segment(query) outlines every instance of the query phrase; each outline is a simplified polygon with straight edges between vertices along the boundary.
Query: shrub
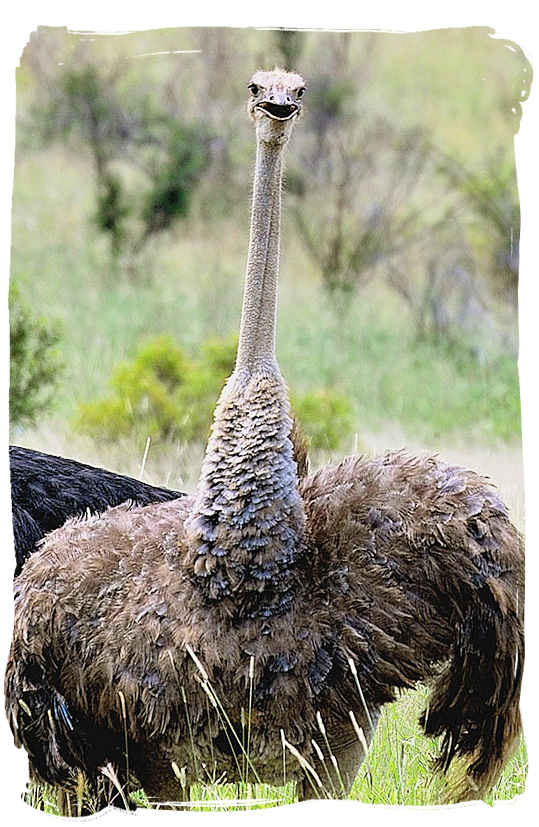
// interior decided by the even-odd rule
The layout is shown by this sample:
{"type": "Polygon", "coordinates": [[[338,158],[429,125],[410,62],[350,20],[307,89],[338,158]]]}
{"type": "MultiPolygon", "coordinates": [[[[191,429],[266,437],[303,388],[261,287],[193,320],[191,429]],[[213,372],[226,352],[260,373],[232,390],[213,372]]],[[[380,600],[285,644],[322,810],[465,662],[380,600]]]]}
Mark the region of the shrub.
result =
{"type": "MultiPolygon", "coordinates": [[[[111,394],[106,398],[81,404],[75,426],[97,439],[113,441],[121,437],[135,438],[142,446],[149,434],[153,440],[178,439],[185,441],[205,441],[208,435],[216,399],[226,379],[234,369],[237,345],[237,337],[207,340],[202,347],[199,360],[191,360],[168,335],[144,342],[133,359],[122,363],[115,368],[110,379],[111,394]]],[[[307,435],[313,448],[335,449],[343,437],[350,433],[352,422],[352,406],[347,398],[323,388],[295,397],[293,406],[299,422],[307,435]]]]}
{"type": "Polygon", "coordinates": [[[205,344],[200,361],[191,360],[168,335],[144,342],[133,359],[122,363],[115,368],[110,381],[111,395],[103,399],[81,404],[76,424],[79,429],[99,439],[114,440],[122,436],[133,436],[143,442],[149,434],[156,440],[175,438],[187,441],[207,439],[215,400],[224,381],[233,370],[236,340],[212,341],[205,344]]]}
{"type": "Polygon", "coordinates": [[[96,226],[101,232],[109,233],[113,255],[119,255],[126,233],[125,222],[130,212],[120,178],[104,171],[98,184],[98,190],[96,198],[97,204],[93,219],[96,226]]]}
{"type": "Polygon", "coordinates": [[[164,159],[157,167],[152,178],[152,185],[146,195],[142,211],[142,216],[145,226],[145,236],[162,231],[170,227],[176,219],[186,217],[189,211],[192,196],[207,166],[208,160],[207,156],[205,138],[199,126],[177,124],[173,118],[160,118],[168,130],[163,139],[164,159]]]}
{"type": "Polygon", "coordinates": [[[346,397],[328,389],[319,389],[300,396],[293,396],[292,403],[294,412],[302,428],[309,437],[310,445],[315,449],[321,449],[332,450],[336,449],[344,438],[351,433],[353,422],[353,411],[351,401],[346,397]]]}
{"type": "Polygon", "coordinates": [[[9,407],[11,424],[33,424],[37,416],[50,405],[57,376],[61,368],[57,345],[60,337],[58,326],[33,313],[29,307],[23,300],[17,287],[12,283],[9,290],[10,324],[10,382],[9,407]]]}
{"type": "Polygon", "coordinates": [[[110,68],[75,62],[59,69],[43,101],[33,107],[32,129],[46,141],[58,139],[65,141],[74,133],[89,150],[95,171],[96,205],[92,215],[92,223],[109,238],[114,258],[127,249],[137,253],[152,235],[164,231],[189,214],[193,194],[209,164],[208,139],[205,127],[200,123],[179,122],[177,112],[171,113],[154,97],[134,89],[128,97],[123,86],[127,78],[127,69],[123,64],[110,68]],[[133,193],[128,186],[130,175],[111,171],[119,163],[144,174],[148,184],[140,194],[133,193]]]}
{"type": "Polygon", "coordinates": [[[81,404],[77,424],[79,428],[97,438],[111,440],[130,435],[145,439],[148,434],[155,438],[168,438],[178,436],[192,436],[189,424],[189,410],[178,411],[178,404],[193,371],[193,365],[170,337],[164,336],[147,342],[141,347],[133,360],[122,362],[114,369],[110,381],[111,393],[107,398],[81,404]]]}

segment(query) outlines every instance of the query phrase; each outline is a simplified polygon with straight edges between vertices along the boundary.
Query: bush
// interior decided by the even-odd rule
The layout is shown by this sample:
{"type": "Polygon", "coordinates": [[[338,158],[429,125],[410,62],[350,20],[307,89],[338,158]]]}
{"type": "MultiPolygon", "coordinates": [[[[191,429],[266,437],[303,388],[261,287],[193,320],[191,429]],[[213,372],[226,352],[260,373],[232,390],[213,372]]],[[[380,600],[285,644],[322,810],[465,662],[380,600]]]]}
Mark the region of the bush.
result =
{"type": "Polygon", "coordinates": [[[43,411],[50,405],[57,377],[61,367],[57,346],[60,337],[57,325],[46,321],[33,313],[23,300],[17,287],[11,283],[9,291],[10,323],[10,381],[9,408],[11,424],[21,425],[34,423],[38,414],[43,411]]]}
{"type": "Polygon", "coordinates": [[[216,398],[225,379],[233,370],[236,341],[206,342],[200,361],[191,360],[169,336],[162,336],[142,344],[134,359],[122,363],[114,369],[110,382],[112,394],[104,399],[81,404],[76,427],[98,439],[113,440],[123,436],[130,436],[142,442],[150,435],[154,440],[177,438],[187,441],[207,439],[216,398]]]}
{"type": "Polygon", "coordinates": [[[96,226],[100,231],[109,234],[111,242],[111,249],[114,256],[118,255],[126,235],[125,222],[130,212],[120,179],[108,172],[104,172],[98,182],[98,189],[96,197],[97,204],[93,219],[96,226]]]}
{"type": "MultiPolygon", "coordinates": [[[[133,359],[122,363],[115,368],[110,381],[111,393],[107,398],[82,404],[75,424],[78,429],[100,440],[113,441],[121,437],[135,438],[141,447],[149,434],[153,440],[178,439],[185,441],[205,441],[208,436],[213,413],[218,395],[226,379],[234,369],[238,338],[210,339],[202,346],[199,360],[191,360],[168,335],[147,341],[142,345],[133,359]]],[[[313,448],[335,449],[343,437],[350,433],[352,422],[352,407],[347,398],[323,388],[294,398],[293,406],[300,424],[309,438],[313,448]]]]}
{"type": "Polygon", "coordinates": [[[293,409],[301,427],[309,437],[310,445],[315,449],[335,450],[344,438],[351,433],[353,425],[353,410],[351,402],[348,398],[328,389],[319,389],[300,396],[294,396],[292,400],[293,409]]]}
{"type": "Polygon", "coordinates": [[[146,194],[142,212],[142,216],[145,226],[145,236],[168,229],[177,218],[185,218],[188,214],[193,194],[208,164],[205,138],[199,126],[177,124],[173,118],[161,119],[167,128],[167,133],[163,140],[165,157],[162,163],[158,165],[152,178],[152,187],[146,194]]]}
{"type": "Polygon", "coordinates": [[[156,103],[156,97],[134,91],[127,99],[122,83],[126,80],[126,68],[118,66],[108,70],[102,66],[76,63],[59,69],[44,102],[33,107],[33,129],[45,142],[58,138],[66,142],[73,132],[89,150],[93,163],[96,182],[96,205],[91,222],[110,239],[111,251],[115,258],[128,248],[137,254],[152,235],[170,228],[178,219],[186,218],[189,213],[192,197],[209,163],[207,129],[200,123],[179,123],[177,111],[170,115],[162,104],[156,103]],[[112,171],[112,165],[119,162],[145,174],[148,183],[139,195],[128,190],[129,175],[112,171]]]}

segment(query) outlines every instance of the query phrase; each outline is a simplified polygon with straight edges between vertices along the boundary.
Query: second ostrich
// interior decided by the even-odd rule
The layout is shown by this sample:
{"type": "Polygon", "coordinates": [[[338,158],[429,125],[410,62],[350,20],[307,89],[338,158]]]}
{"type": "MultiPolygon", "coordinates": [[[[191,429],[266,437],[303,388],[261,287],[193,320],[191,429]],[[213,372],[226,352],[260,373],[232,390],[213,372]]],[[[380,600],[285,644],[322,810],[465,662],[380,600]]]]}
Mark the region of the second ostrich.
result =
{"type": "Polygon", "coordinates": [[[460,768],[452,780],[452,800],[481,797],[496,780],[520,733],[519,696],[523,658],[523,553],[521,540],[494,488],[473,472],[398,451],[370,461],[356,456],[299,480],[290,437],[292,427],[287,391],[274,355],[283,151],[302,108],[304,81],[295,73],[257,71],[251,80],[248,110],[256,128],[257,148],[251,228],[237,363],[219,399],[196,495],[136,509],[112,508],[102,516],[73,521],[46,537],[43,547],[29,559],[16,584],[14,636],[6,674],[6,705],[15,740],[26,747],[36,776],[68,791],[78,769],[95,783],[103,766],[112,765],[123,784],[139,783],[153,801],[169,802],[182,797],[175,771],[181,768],[185,788],[196,781],[203,765],[213,775],[238,780],[244,759],[251,777],[277,785],[283,782],[283,748],[289,749],[286,778],[297,780],[301,799],[328,782],[335,795],[348,794],[383,706],[399,691],[427,681],[432,691],[421,725],[428,734],[441,737],[437,769],[460,768]],[[243,725],[252,689],[246,746],[243,725]]]}

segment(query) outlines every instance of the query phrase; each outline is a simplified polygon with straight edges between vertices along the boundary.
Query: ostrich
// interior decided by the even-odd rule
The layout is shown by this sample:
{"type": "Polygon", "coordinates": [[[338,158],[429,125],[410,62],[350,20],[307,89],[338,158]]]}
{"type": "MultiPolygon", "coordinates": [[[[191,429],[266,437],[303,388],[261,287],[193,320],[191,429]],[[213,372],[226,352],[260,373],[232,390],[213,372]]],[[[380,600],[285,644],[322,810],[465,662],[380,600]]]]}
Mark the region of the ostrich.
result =
{"type": "Polygon", "coordinates": [[[185,495],[181,492],[153,486],[135,479],[68,459],[17,446],[9,447],[13,527],[16,563],[15,576],[20,574],[25,561],[35,550],[38,543],[46,533],[63,525],[69,517],[83,516],[86,512],[101,513],[109,507],[129,501],[134,505],[143,505],[175,499],[185,495]]]}
{"type": "Polygon", "coordinates": [[[16,581],[14,635],[6,673],[6,709],[16,743],[27,748],[33,774],[69,797],[77,772],[95,786],[103,768],[113,768],[122,790],[137,782],[152,800],[173,804],[191,784],[206,770],[229,780],[244,778],[242,764],[253,778],[276,785],[283,782],[283,750],[287,750],[287,779],[296,781],[300,800],[329,783],[333,796],[348,795],[383,705],[395,698],[396,692],[426,681],[432,689],[421,723],[426,734],[441,737],[436,769],[447,774],[451,801],[479,798],[493,785],[520,734],[519,695],[523,658],[523,552],[521,539],[492,485],[473,472],[400,451],[372,460],[354,456],[299,479],[290,436],[292,424],[286,388],[276,360],[275,343],[282,163],[284,148],[303,107],[304,79],[279,69],[256,72],[249,83],[248,112],[256,128],[257,147],[251,225],[237,361],[218,402],[196,494],[141,508],[113,507],[100,516],[74,520],[48,535],[16,581]],[[242,724],[248,717],[248,745],[242,724]]]}

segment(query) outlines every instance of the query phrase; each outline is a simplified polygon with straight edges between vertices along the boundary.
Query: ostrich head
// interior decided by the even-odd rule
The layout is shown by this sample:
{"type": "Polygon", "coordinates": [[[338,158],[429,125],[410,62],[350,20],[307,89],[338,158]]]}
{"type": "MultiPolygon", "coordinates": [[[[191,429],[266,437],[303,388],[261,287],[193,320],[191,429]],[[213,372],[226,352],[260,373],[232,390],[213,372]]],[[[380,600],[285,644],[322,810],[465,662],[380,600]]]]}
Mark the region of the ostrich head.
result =
{"type": "Polygon", "coordinates": [[[257,71],[252,77],[248,84],[250,95],[248,103],[248,111],[255,123],[259,139],[272,143],[284,143],[288,140],[294,120],[301,114],[303,104],[301,99],[305,90],[305,82],[299,74],[276,68],[271,71],[257,71]]]}

